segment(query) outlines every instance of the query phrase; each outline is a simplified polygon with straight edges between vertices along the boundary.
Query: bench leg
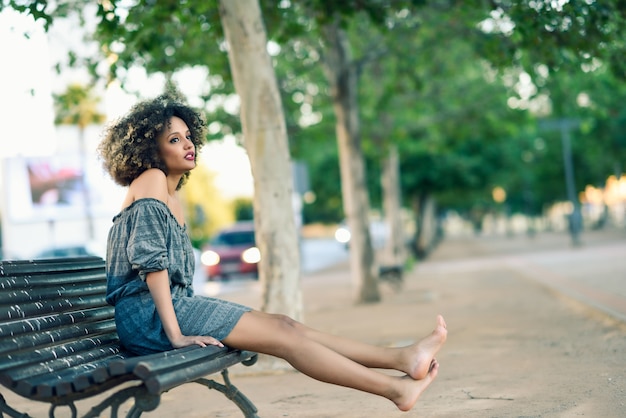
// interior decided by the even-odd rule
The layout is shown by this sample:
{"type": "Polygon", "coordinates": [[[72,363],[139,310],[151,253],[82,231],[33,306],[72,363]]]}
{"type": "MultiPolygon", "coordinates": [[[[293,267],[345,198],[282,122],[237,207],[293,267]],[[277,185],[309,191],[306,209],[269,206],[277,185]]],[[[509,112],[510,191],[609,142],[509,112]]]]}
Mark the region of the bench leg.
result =
{"type": "Polygon", "coordinates": [[[25,413],[21,413],[14,409],[9,406],[6,402],[5,398],[0,393],[0,418],[4,417],[5,412],[9,417],[18,418],[30,418],[30,416],[29,415],[25,413]]]}
{"type": "Polygon", "coordinates": [[[72,418],[76,418],[77,416],[77,409],[74,403],[75,402],[70,402],[66,404],[53,404],[50,406],[49,413],[49,418],[55,418],[55,412],[57,407],[60,406],[66,406],[70,409],[71,415],[72,418]]]}
{"type": "Polygon", "coordinates": [[[142,385],[138,387],[139,390],[134,394],[135,400],[133,405],[127,414],[127,418],[139,418],[143,412],[151,411],[157,408],[160,403],[161,395],[159,394],[150,394],[145,387],[142,385]]]}
{"type": "Polygon", "coordinates": [[[154,395],[148,394],[144,385],[136,385],[121,390],[113,394],[97,405],[92,408],[83,418],[93,418],[100,417],[104,410],[110,408],[112,418],[117,418],[119,407],[130,398],[134,398],[134,402],[126,416],[128,418],[135,418],[140,417],[143,412],[155,409],[160,404],[160,395],[154,395]]]}
{"type": "Polygon", "coordinates": [[[245,418],[259,418],[257,414],[257,409],[249,398],[248,398],[235,386],[231,382],[228,374],[228,370],[224,369],[221,373],[224,380],[224,384],[221,384],[212,380],[204,378],[200,378],[194,381],[195,382],[204,386],[210,389],[214,389],[224,394],[229,399],[235,403],[243,413],[245,418]]]}

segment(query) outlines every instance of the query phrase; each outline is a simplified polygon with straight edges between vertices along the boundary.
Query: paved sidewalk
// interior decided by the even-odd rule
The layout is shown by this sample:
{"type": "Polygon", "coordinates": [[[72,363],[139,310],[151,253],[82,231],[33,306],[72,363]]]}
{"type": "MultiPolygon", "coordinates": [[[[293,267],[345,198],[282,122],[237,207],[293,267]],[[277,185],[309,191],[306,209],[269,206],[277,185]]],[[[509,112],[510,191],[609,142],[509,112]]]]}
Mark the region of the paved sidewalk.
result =
{"type": "MultiPolygon", "coordinates": [[[[407,277],[400,293],[382,284],[383,302],[372,305],[354,305],[347,264],[343,264],[303,278],[305,322],[313,327],[375,344],[398,345],[411,343],[432,331],[436,314],[441,313],[448,323],[448,341],[439,354],[440,370],[438,378],[421,397],[413,411],[402,414],[387,400],[344,388],[318,382],[294,371],[269,374],[250,368],[236,368],[233,382],[258,406],[260,417],[397,417],[404,416],[437,417],[626,417],[626,322],[619,315],[626,297],[626,231],[583,233],[583,247],[572,248],[566,235],[540,233],[532,239],[525,237],[469,237],[444,240],[426,261],[420,263],[407,277]]],[[[146,417],[241,417],[240,412],[219,393],[209,393],[202,386],[186,385],[164,395],[161,407],[146,417]]],[[[256,306],[259,300],[258,288],[250,287],[245,291],[229,294],[228,299],[256,306]]],[[[46,407],[33,403],[22,403],[17,406],[35,416],[46,416],[46,407]]],[[[88,409],[89,400],[78,404],[81,411],[88,409]]]]}

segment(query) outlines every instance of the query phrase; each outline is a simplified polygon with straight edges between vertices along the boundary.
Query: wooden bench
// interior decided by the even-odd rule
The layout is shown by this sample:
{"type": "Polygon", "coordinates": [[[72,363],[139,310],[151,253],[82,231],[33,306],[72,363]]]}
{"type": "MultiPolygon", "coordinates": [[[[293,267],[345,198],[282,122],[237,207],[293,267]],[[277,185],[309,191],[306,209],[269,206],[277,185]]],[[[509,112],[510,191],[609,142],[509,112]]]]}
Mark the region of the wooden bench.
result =
{"type": "MultiPolygon", "coordinates": [[[[156,409],[160,402],[161,394],[184,383],[194,382],[222,392],[239,407],[245,417],[257,417],[257,410],[253,403],[230,382],[227,368],[236,364],[253,365],[258,357],[255,353],[213,346],[205,347],[193,346],[145,356],[134,356],[125,351],[121,345],[116,332],[113,307],[105,302],[106,279],[103,260],[97,257],[80,257],[76,258],[22,261],[0,261],[0,384],[26,399],[50,403],[49,417],[54,417],[56,408],[60,406],[69,407],[73,418],[79,414],[74,402],[109,391],[113,392],[82,416],[87,417],[98,417],[109,407],[112,417],[117,417],[119,407],[132,397],[134,401],[127,417],[139,417],[143,412],[156,409]],[[218,372],[222,375],[224,384],[204,377],[218,372]]],[[[0,416],[23,417],[29,416],[11,408],[0,392],[0,416]]]]}

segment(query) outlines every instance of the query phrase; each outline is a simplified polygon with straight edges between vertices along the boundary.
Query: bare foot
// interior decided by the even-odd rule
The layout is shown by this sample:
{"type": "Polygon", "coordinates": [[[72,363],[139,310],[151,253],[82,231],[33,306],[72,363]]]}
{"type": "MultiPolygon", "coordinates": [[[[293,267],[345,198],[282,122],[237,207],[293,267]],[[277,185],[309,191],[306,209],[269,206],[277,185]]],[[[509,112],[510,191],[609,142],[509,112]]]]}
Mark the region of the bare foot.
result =
{"type": "Polygon", "coordinates": [[[415,380],[409,376],[405,376],[401,378],[403,383],[406,385],[401,394],[397,399],[392,399],[398,408],[402,411],[408,411],[412,409],[423,392],[437,376],[439,366],[436,360],[433,359],[425,377],[419,380],[415,380]]]}
{"type": "Polygon", "coordinates": [[[431,367],[431,363],[435,357],[436,354],[445,342],[447,337],[447,326],[442,316],[438,314],[436,327],[431,334],[420,341],[410,346],[406,347],[407,351],[407,369],[402,371],[407,373],[413,379],[418,380],[426,378],[431,367]]]}

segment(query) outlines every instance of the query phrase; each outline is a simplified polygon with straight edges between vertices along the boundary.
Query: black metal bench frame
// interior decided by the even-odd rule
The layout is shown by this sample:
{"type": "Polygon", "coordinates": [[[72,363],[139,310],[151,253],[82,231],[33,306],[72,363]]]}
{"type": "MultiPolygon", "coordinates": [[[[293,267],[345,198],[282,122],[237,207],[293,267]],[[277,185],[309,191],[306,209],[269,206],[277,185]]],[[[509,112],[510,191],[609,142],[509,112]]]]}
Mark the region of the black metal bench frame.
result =
{"type": "MultiPolygon", "coordinates": [[[[117,389],[82,416],[97,417],[109,408],[111,417],[117,417],[120,406],[132,397],[134,402],[126,417],[137,417],[158,407],[162,393],[186,383],[196,383],[221,392],[240,408],[245,417],[258,418],[255,405],[230,382],[228,367],[241,363],[248,366],[256,363],[257,353],[213,346],[205,347],[193,346],[145,356],[135,356],[125,351],[119,341],[115,328],[113,308],[105,302],[106,279],[103,260],[97,257],[78,257],[63,259],[0,261],[0,384],[26,399],[50,403],[49,416],[54,418],[56,409],[61,406],[68,407],[74,418],[78,416],[76,401],[117,389]],[[205,377],[220,372],[225,383],[221,383],[205,377]]],[[[23,417],[29,416],[10,407],[0,392],[0,416],[23,417]]]]}

